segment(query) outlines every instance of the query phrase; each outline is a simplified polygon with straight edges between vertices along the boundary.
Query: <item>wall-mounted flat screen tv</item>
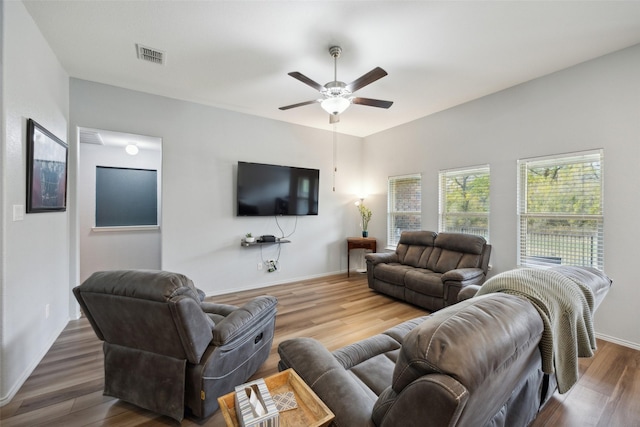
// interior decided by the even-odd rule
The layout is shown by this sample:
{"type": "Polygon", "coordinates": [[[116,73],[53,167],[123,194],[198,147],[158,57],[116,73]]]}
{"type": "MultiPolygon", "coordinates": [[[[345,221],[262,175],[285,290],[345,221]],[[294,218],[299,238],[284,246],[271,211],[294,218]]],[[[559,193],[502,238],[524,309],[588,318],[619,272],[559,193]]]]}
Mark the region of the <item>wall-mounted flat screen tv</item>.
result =
{"type": "Polygon", "coordinates": [[[319,178],[319,170],[294,167],[244,162],[238,162],[237,175],[237,216],[264,216],[287,215],[318,215],[319,178]]]}

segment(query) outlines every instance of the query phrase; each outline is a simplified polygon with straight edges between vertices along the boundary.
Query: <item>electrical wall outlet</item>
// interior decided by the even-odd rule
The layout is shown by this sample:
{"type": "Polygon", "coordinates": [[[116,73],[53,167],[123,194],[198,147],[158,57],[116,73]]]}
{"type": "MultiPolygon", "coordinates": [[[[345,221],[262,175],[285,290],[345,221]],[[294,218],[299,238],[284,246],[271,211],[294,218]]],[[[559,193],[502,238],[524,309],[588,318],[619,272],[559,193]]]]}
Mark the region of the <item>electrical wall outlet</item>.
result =
{"type": "Polygon", "coordinates": [[[274,260],[270,260],[268,261],[267,262],[267,271],[271,273],[272,272],[276,272],[277,270],[277,262],[274,260]]]}
{"type": "Polygon", "coordinates": [[[262,270],[263,268],[263,264],[262,262],[258,262],[257,265],[257,270],[262,270]]]}
{"type": "Polygon", "coordinates": [[[48,319],[50,315],[50,304],[47,303],[45,306],[45,319],[48,319]]]}

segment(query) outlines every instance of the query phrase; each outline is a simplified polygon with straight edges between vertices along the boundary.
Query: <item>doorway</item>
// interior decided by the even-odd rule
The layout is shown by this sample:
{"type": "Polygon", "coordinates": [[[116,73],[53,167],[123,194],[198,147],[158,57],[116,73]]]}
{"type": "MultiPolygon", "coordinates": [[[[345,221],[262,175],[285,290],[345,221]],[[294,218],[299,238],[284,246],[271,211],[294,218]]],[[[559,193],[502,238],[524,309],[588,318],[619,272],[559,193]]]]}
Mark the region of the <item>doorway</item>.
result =
{"type": "Polygon", "coordinates": [[[79,278],[81,283],[96,271],[123,269],[161,269],[161,250],[162,138],[81,127],[79,133],[78,188],[79,250],[79,278]],[[156,203],[156,221],[150,220],[146,213],[144,223],[136,223],[137,212],[143,204],[147,213],[149,203],[156,203]],[[106,208],[119,216],[125,216],[124,222],[113,222],[106,226],[97,219],[106,208]],[[131,198],[130,191],[137,188],[137,176],[146,176],[146,186],[137,191],[140,196],[131,198]],[[148,176],[155,176],[155,185],[148,186],[148,176]],[[105,183],[103,176],[112,177],[113,183],[105,183]],[[101,203],[105,195],[111,197],[108,204],[101,203]],[[113,173],[101,174],[105,170],[113,173]]]}

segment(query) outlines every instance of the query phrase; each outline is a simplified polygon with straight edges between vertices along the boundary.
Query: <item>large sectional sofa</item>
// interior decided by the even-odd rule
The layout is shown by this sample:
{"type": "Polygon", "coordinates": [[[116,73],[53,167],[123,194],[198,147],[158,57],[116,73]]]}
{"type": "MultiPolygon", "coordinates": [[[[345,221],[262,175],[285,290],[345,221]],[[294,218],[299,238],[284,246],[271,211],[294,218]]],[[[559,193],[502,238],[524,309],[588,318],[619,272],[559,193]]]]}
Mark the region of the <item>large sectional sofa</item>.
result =
{"type": "MultiPolygon", "coordinates": [[[[331,353],[319,342],[311,338],[296,338],[282,342],[278,349],[280,357],[279,369],[293,368],[335,414],[334,426],[353,427],[470,426],[515,427],[528,425],[557,388],[556,374],[544,372],[543,353],[540,348],[546,327],[543,317],[531,299],[521,295],[498,292],[470,298],[426,316],[407,321],[382,333],[347,346],[331,353]]],[[[560,287],[574,287],[584,296],[577,299],[590,302],[584,316],[589,318],[603,299],[611,284],[609,278],[596,270],[564,267],[564,270],[549,273],[560,287]]]]}
{"type": "Polygon", "coordinates": [[[439,234],[431,231],[404,231],[394,252],[366,254],[368,286],[372,289],[432,311],[454,304],[458,301],[458,293],[467,286],[480,285],[484,282],[488,269],[491,247],[483,237],[468,234],[443,232],[439,234]]]}

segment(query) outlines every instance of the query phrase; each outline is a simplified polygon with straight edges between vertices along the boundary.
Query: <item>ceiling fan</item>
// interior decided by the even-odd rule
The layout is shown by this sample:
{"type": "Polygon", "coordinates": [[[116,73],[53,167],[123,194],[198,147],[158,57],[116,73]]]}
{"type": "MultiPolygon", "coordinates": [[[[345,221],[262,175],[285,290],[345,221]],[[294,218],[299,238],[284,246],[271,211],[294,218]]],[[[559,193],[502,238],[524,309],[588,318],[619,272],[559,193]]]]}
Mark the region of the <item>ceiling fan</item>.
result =
{"type": "Polygon", "coordinates": [[[354,92],[366,86],[387,75],[386,71],[379,67],[375,68],[352,82],[348,84],[337,80],[337,60],[340,56],[342,51],[341,47],[337,46],[332,46],[329,50],[330,55],[334,58],[334,80],[327,83],[323,86],[299,72],[290,72],[289,75],[315,89],[319,91],[321,98],[281,107],[280,110],[286,110],[316,103],[320,103],[322,108],[329,113],[330,123],[335,123],[339,122],[339,115],[345,111],[352,104],[357,104],[388,109],[394,102],[353,96],[354,92]]]}

